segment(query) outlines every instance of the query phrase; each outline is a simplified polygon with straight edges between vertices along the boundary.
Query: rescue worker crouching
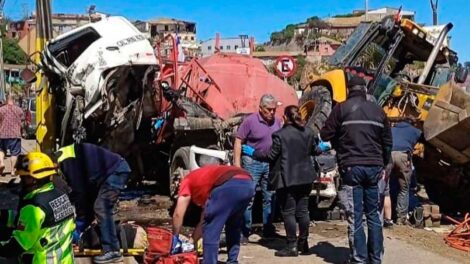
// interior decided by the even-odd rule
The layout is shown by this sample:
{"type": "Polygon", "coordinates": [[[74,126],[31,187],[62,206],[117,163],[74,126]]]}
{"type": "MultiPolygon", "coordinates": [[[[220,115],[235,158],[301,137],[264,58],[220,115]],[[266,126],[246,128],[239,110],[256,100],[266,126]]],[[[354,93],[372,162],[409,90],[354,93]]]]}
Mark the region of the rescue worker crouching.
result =
{"type": "Polygon", "coordinates": [[[0,242],[0,257],[11,258],[18,257],[21,263],[45,264],[46,263],[58,263],[65,264],[74,263],[72,244],[72,234],[75,228],[74,217],[74,210],[66,193],[63,192],[53,185],[52,178],[57,172],[53,162],[47,155],[39,152],[31,152],[26,155],[20,155],[15,165],[16,174],[21,177],[22,190],[18,210],[19,215],[16,220],[16,226],[9,241],[0,242]]]}
{"type": "Polygon", "coordinates": [[[67,182],[71,189],[70,197],[76,208],[77,214],[77,231],[82,232],[96,218],[99,225],[100,235],[100,240],[102,247],[102,254],[93,258],[95,263],[114,263],[123,259],[120,250],[120,246],[113,217],[113,208],[117,203],[120,192],[125,188],[131,171],[128,164],[123,157],[106,149],[99,146],[87,143],[74,144],[61,148],[56,154],[61,171],[64,175],[67,182]]]}
{"type": "Polygon", "coordinates": [[[204,208],[199,225],[195,229],[193,235],[193,239],[196,245],[198,240],[203,237],[203,264],[216,264],[218,255],[220,236],[225,225],[228,258],[226,263],[237,263],[240,246],[241,230],[243,222],[243,215],[255,192],[255,188],[252,178],[248,172],[238,167],[221,165],[208,165],[191,172],[185,177],[181,183],[177,202],[173,217],[173,237],[172,253],[177,253],[181,243],[178,238],[183,224],[183,218],[190,203],[191,202],[204,208]]]}

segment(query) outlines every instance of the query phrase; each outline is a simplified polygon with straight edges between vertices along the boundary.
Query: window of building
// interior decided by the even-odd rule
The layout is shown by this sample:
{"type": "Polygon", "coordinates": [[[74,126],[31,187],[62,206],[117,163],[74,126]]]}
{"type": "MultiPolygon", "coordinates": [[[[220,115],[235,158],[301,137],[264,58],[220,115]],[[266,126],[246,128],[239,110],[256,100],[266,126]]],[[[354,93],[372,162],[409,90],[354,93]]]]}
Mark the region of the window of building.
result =
{"type": "Polygon", "coordinates": [[[238,45],[235,45],[234,48],[236,51],[238,49],[238,45]]]}
{"type": "Polygon", "coordinates": [[[195,39],[195,37],[193,36],[191,36],[191,40],[194,41],[195,39]]]}
{"type": "Polygon", "coordinates": [[[152,25],[150,29],[150,35],[151,37],[155,37],[157,34],[157,26],[153,25],[152,25]]]}
{"type": "Polygon", "coordinates": [[[164,28],[165,31],[169,31],[169,29],[168,25],[165,25],[164,28]]]}
{"type": "Polygon", "coordinates": [[[220,50],[223,50],[223,46],[220,46],[220,50]]]}
{"type": "Polygon", "coordinates": [[[210,46],[208,46],[207,49],[210,50],[213,48],[210,46]]]}
{"type": "Polygon", "coordinates": [[[229,46],[228,44],[226,47],[227,50],[230,50],[231,48],[230,44],[229,46]]]}

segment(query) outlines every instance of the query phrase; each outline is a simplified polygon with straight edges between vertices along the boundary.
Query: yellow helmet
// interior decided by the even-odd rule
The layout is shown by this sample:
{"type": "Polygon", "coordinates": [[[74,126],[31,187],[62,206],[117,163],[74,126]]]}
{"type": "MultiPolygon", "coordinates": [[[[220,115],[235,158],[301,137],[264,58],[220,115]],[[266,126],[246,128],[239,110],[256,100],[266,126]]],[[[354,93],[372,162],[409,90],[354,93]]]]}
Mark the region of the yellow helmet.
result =
{"type": "Polygon", "coordinates": [[[16,174],[20,176],[30,176],[36,179],[43,179],[49,176],[53,175],[57,173],[56,168],[50,157],[43,153],[39,152],[30,152],[25,155],[19,155],[17,161],[15,165],[16,174]]]}

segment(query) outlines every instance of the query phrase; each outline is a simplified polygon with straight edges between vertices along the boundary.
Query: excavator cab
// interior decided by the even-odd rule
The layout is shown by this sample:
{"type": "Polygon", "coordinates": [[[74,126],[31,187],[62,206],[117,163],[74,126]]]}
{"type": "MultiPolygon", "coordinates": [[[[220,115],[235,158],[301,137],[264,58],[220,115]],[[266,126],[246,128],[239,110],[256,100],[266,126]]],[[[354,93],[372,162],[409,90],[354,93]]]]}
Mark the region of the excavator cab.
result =
{"type": "Polygon", "coordinates": [[[373,78],[368,83],[368,91],[386,111],[398,112],[398,116],[405,117],[405,116],[424,121],[441,86],[451,80],[457,66],[457,54],[447,47],[447,34],[452,27],[452,23],[442,27],[441,34],[437,37],[430,34],[426,29],[407,19],[397,19],[392,16],[384,18],[381,22],[361,22],[346,42],[335,53],[329,60],[329,65],[333,69],[312,81],[300,100],[301,112],[310,127],[318,132],[329,114],[333,105],[347,99],[346,81],[349,74],[345,69],[357,67],[363,68],[373,78]]]}
{"type": "Polygon", "coordinates": [[[374,77],[368,84],[368,93],[374,96],[378,103],[385,111],[390,119],[397,121],[403,118],[410,118],[416,121],[416,126],[423,131],[425,142],[414,164],[420,175],[420,181],[425,185],[429,198],[445,211],[456,210],[470,211],[470,136],[470,88],[459,85],[467,79],[468,71],[459,64],[457,54],[449,48],[446,42],[448,33],[454,26],[450,23],[439,28],[437,37],[427,29],[407,19],[399,20],[389,17],[380,22],[364,22],[359,25],[344,45],[339,48],[329,61],[331,70],[317,78],[312,79],[300,100],[301,113],[311,128],[318,132],[322,127],[334,104],[344,101],[347,96],[346,82],[348,73],[344,70],[353,67],[363,67],[374,77]]]}

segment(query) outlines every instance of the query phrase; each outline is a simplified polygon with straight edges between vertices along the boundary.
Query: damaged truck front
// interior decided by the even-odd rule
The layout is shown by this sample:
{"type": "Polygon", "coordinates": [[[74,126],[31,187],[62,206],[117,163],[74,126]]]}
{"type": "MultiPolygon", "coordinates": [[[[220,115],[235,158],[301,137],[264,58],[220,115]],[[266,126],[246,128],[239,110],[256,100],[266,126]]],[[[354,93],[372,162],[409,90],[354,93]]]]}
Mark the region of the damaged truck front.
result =
{"type": "MultiPolygon", "coordinates": [[[[134,173],[133,181],[137,183],[144,179],[156,180],[162,191],[174,194],[180,180],[186,171],[194,169],[207,162],[230,163],[231,141],[243,115],[257,111],[259,100],[263,94],[270,93],[281,100],[284,105],[297,104],[297,97],[294,90],[280,79],[268,72],[262,62],[248,55],[228,54],[217,54],[204,58],[194,58],[189,62],[180,62],[175,58],[169,60],[156,53],[148,40],[126,19],[119,17],[110,17],[95,23],[90,23],[58,37],[49,42],[42,53],[39,67],[46,75],[50,84],[50,91],[54,96],[56,117],[48,122],[54,122],[59,133],[56,139],[57,145],[61,146],[75,142],[89,142],[101,145],[124,156],[130,164],[134,173]]],[[[177,49],[173,40],[173,56],[177,49]]],[[[282,116],[282,108],[277,114],[282,116]]]]}
{"type": "Polygon", "coordinates": [[[55,96],[55,106],[57,131],[59,131],[57,142],[60,146],[76,142],[88,141],[101,144],[114,151],[127,156],[135,139],[135,133],[142,120],[155,114],[151,99],[151,90],[157,63],[152,47],[146,37],[141,33],[128,21],[121,17],[108,17],[96,23],[91,23],[64,34],[48,42],[41,56],[40,69],[44,71],[50,83],[50,92],[55,96]]]}

